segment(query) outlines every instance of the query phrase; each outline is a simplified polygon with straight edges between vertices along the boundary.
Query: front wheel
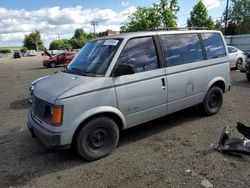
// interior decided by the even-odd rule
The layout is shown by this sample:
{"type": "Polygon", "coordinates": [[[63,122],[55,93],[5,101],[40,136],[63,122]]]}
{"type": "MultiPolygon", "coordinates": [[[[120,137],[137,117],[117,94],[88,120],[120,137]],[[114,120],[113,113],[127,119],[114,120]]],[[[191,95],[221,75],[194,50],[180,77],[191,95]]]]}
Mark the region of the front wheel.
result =
{"type": "Polygon", "coordinates": [[[85,125],[82,127],[77,136],[76,139],[75,145],[78,152],[80,156],[89,161],[93,161],[104,157],[110,154],[116,147],[118,143],[119,139],[119,131],[117,125],[114,120],[111,119],[107,117],[99,117],[90,121],[85,125]]]}
{"type": "Polygon", "coordinates": [[[56,67],[56,63],[55,62],[51,62],[50,65],[51,68],[55,68],[56,67]]]}
{"type": "Polygon", "coordinates": [[[222,89],[216,86],[211,88],[210,88],[202,104],[202,106],[203,110],[206,115],[213,115],[217,113],[220,109],[222,105],[223,101],[223,94],[222,89]]]}

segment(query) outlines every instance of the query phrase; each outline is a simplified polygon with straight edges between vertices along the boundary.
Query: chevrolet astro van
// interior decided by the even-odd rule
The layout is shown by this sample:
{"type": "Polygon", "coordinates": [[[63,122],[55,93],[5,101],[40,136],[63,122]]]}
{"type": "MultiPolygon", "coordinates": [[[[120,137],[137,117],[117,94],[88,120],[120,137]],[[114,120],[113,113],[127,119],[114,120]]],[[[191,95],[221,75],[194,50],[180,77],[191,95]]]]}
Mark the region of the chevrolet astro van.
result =
{"type": "Polygon", "coordinates": [[[215,115],[220,109],[223,102],[223,94],[230,90],[230,67],[226,45],[221,32],[205,30],[192,30],[153,31],[129,33],[95,39],[86,44],[65,70],[55,73],[36,82],[33,87],[32,106],[28,114],[27,125],[33,136],[37,136],[46,147],[53,148],[66,148],[74,146],[83,159],[91,161],[107,156],[116,148],[119,140],[119,134],[123,130],[162,116],[199,104],[201,109],[206,115],[215,115]]]}

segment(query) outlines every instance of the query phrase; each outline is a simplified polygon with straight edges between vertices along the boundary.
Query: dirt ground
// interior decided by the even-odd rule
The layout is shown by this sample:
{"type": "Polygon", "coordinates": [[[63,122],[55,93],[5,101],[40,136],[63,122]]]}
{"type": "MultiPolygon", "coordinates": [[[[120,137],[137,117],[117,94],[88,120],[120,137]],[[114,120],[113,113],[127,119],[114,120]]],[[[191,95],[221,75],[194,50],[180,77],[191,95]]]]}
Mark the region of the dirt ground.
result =
{"type": "Polygon", "coordinates": [[[245,75],[237,71],[231,71],[233,89],[224,96],[224,103],[220,112],[216,116],[204,117],[197,108],[191,108],[147,123],[125,131],[121,136],[118,148],[110,156],[94,162],[86,162],[71,150],[59,151],[46,149],[36,138],[32,138],[26,126],[26,115],[29,107],[28,100],[28,85],[34,79],[63,69],[63,66],[51,70],[41,66],[42,57],[27,57],[19,59],[0,59],[0,175],[0,187],[201,187],[200,183],[203,179],[207,179],[216,187],[234,188],[250,187],[250,156],[239,157],[224,155],[214,150],[218,140],[225,121],[234,129],[232,136],[240,137],[235,128],[237,120],[250,125],[250,84],[245,80],[245,75]]]}

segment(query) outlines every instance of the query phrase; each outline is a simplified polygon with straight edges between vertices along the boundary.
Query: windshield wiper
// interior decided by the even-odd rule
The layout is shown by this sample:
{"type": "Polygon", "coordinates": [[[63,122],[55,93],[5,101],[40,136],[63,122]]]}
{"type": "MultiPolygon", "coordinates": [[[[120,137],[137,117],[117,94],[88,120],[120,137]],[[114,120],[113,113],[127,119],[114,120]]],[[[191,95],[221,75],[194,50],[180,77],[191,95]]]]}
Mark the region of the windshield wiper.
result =
{"type": "Polygon", "coordinates": [[[81,69],[77,68],[70,68],[72,69],[67,69],[67,71],[68,71],[72,70],[78,74],[83,75],[81,76],[85,76],[87,75],[83,72],[82,71],[81,69]]]}

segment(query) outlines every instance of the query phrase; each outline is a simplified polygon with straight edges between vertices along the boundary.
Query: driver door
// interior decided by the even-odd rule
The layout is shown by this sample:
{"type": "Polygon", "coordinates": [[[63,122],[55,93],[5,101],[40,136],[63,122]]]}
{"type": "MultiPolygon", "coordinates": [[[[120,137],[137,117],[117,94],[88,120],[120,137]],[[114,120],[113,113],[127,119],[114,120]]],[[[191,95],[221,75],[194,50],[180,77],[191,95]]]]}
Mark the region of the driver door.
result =
{"type": "Polygon", "coordinates": [[[166,107],[167,99],[167,94],[166,77],[164,68],[160,68],[157,54],[155,46],[154,38],[150,36],[151,37],[143,37],[130,39],[125,46],[118,59],[117,64],[129,64],[133,68],[134,74],[125,75],[119,76],[113,78],[117,97],[117,102],[119,108],[125,116],[127,121],[127,126],[130,127],[150,120],[164,115],[166,114],[167,106],[166,107]]]}

